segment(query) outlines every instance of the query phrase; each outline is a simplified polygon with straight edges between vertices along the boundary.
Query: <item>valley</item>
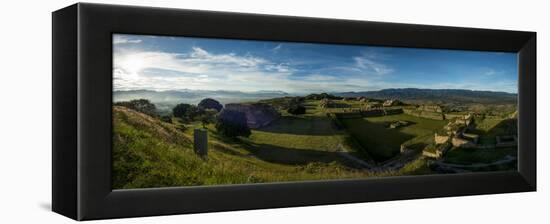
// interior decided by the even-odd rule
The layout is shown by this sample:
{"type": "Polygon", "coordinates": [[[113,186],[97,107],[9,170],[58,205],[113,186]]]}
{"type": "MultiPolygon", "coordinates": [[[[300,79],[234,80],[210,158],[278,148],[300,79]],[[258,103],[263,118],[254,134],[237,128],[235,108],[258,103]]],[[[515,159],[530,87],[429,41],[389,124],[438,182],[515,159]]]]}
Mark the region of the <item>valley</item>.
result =
{"type": "Polygon", "coordinates": [[[483,93],[479,100],[474,99],[470,90],[468,102],[461,101],[464,97],[459,96],[435,98],[439,103],[422,99],[406,100],[418,91],[409,92],[402,97],[398,96],[375,98],[345,94],[315,93],[304,95],[250,95],[245,99],[220,103],[215,96],[206,95],[199,101],[174,100],[175,104],[160,100],[158,96],[148,99],[152,94],[138,95],[115,102],[113,108],[113,167],[115,188],[141,188],[175,186],[215,185],[380,177],[410,175],[505,170],[516,169],[517,148],[514,144],[517,140],[517,115],[514,94],[493,94],[483,93]],[[198,155],[194,150],[196,142],[193,136],[198,128],[207,132],[207,155],[198,155]],[[487,95],[495,98],[487,102],[487,95]]]}

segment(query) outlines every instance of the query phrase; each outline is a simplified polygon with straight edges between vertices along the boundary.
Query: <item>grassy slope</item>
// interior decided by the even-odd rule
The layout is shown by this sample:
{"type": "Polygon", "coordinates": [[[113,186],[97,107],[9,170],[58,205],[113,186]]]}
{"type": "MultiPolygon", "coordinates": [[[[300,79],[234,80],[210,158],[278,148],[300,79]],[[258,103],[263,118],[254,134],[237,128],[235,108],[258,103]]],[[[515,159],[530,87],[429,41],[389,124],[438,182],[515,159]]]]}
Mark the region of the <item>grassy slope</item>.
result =
{"type": "MultiPolygon", "coordinates": [[[[244,142],[222,143],[214,133],[210,135],[209,144],[209,157],[204,160],[196,156],[192,151],[192,138],[187,134],[178,130],[175,125],[164,123],[148,116],[122,107],[114,107],[113,112],[114,135],[113,140],[113,185],[114,189],[199,185],[270,182],[367,177],[376,175],[365,171],[356,170],[345,165],[328,152],[316,151],[299,151],[292,150],[286,151],[279,148],[270,149],[272,154],[258,153],[263,146],[259,145],[246,148],[248,143],[244,142]],[[309,157],[302,157],[301,161],[297,162],[295,156],[303,153],[309,157]]],[[[390,173],[377,175],[395,175],[390,173]]]]}
{"type": "Polygon", "coordinates": [[[491,117],[493,118],[476,119],[475,121],[476,125],[476,129],[470,132],[481,135],[480,136],[480,143],[483,144],[494,144],[497,142],[496,141],[495,137],[501,135],[508,135],[505,128],[500,125],[504,120],[501,118],[495,117],[491,117]]]}
{"type": "Polygon", "coordinates": [[[516,148],[501,148],[497,149],[487,149],[483,150],[477,149],[458,149],[450,150],[446,155],[444,159],[447,163],[463,164],[466,165],[478,163],[489,163],[497,161],[503,159],[508,155],[513,156],[517,156],[517,152],[516,148]]]}
{"type": "Polygon", "coordinates": [[[416,141],[423,144],[429,144],[433,139],[432,135],[434,131],[444,126],[446,121],[435,120],[416,117],[405,114],[399,114],[397,115],[352,119],[344,119],[343,121],[349,130],[369,153],[376,159],[380,161],[390,158],[399,152],[400,145],[406,141],[416,141]],[[387,122],[397,121],[398,120],[407,121],[411,123],[410,125],[395,129],[391,129],[387,127],[387,122]]]}

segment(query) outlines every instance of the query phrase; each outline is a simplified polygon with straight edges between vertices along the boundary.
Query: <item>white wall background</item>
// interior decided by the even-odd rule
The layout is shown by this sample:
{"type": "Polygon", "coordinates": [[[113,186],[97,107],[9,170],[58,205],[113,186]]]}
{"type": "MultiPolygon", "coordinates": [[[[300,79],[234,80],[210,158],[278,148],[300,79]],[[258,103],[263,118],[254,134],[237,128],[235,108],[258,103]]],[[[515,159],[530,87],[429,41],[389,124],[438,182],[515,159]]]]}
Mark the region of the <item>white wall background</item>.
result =
{"type": "MultiPolygon", "coordinates": [[[[550,25],[544,21],[550,19],[545,1],[477,1],[465,0],[452,2],[440,1],[349,1],[345,0],[329,1],[265,0],[267,1],[247,0],[216,1],[212,0],[176,1],[163,0],[121,1],[90,1],[90,2],[242,12],[394,22],[534,31],[538,31],[538,158],[539,184],[537,193],[523,193],[432,199],[277,209],[125,219],[96,221],[102,223],[252,223],[340,223],[348,221],[360,223],[503,223],[522,223],[528,221],[539,223],[550,220],[548,212],[549,192],[549,158],[547,137],[550,120],[546,115],[550,108],[547,99],[550,95],[549,58],[550,25]]],[[[54,0],[46,1],[12,1],[2,1],[0,16],[0,103],[0,223],[68,223],[73,221],[49,211],[51,200],[51,11],[70,5],[75,1],[54,0]]]]}

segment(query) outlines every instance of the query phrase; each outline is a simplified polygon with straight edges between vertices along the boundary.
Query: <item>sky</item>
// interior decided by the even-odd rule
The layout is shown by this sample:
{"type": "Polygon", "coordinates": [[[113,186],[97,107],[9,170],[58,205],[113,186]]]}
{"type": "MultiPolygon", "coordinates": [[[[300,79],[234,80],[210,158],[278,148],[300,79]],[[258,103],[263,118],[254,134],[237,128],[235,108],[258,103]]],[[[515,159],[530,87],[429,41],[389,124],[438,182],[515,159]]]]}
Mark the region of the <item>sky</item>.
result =
{"type": "Polygon", "coordinates": [[[281,91],[293,94],[304,94],[318,92],[328,92],[369,91],[392,88],[460,89],[497,91],[517,93],[517,57],[516,53],[429,49],[330,44],[265,41],[139,35],[113,34],[113,76],[114,90],[154,90],[158,91],[191,89],[196,90],[222,90],[247,92],[264,91],[281,91]]]}

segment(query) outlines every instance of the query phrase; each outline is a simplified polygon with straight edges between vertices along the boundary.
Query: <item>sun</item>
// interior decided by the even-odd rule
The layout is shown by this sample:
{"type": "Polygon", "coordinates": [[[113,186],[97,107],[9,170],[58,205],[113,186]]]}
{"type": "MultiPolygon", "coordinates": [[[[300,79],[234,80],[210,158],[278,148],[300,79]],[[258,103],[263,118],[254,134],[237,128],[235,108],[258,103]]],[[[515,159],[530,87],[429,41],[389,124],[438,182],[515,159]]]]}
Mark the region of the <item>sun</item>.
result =
{"type": "Polygon", "coordinates": [[[115,61],[115,65],[128,73],[133,74],[131,75],[136,75],[147,66],[146,62],[143,58],[138,55],[126,55],[126,56],[120,59],[118,63],[116,62],[115,61]]]}

